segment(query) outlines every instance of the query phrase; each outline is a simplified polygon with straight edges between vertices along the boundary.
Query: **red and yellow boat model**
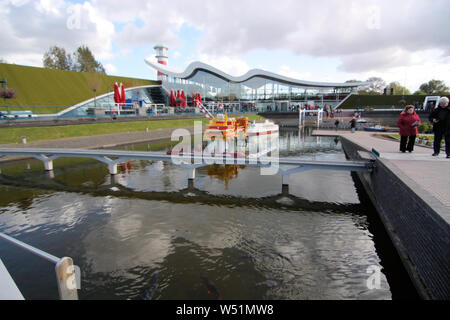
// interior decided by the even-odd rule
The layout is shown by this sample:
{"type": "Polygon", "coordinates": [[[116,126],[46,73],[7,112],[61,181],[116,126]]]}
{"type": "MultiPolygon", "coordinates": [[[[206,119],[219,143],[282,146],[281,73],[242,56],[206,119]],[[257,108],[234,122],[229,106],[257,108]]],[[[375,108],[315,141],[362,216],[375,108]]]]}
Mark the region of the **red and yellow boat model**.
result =
{"type": "Polygon", "coordinates": [[[247,117],[229,118],[227,114],[218,114],[210,120],[208,127],[205,132],[204,136],[205,140],[212,141],[220,139],[225,140],[232,139],[240,137],[245,138],[249,122],[247,117]]]}

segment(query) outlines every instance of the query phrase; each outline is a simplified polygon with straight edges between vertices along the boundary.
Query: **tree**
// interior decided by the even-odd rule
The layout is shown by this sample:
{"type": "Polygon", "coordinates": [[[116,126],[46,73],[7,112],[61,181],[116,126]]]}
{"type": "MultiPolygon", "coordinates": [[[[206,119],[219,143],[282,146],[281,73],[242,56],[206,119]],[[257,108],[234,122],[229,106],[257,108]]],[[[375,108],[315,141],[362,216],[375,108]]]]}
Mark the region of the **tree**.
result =
{"type": "Polygon", "coordinates": [[[358,94],[375,95],[380,95],[383,93],[384,89],[386,86],[386,84],[384,80],[378,77],[372,77],[368,79],[367,80],[368,84],[359,91],[358,94]]]}
{"type": "MultiPolygon", "coordinates": [[[[367,91],[365,91],[366,87],[364,86],[360,86],[356,88],[356,92],[359,94],[367,94],[367,91]]],[[[352,80],[348,80],[344,82],[346,83],[357,83],[364,82],[364,81],[353,79],[352,80]]]]}
{"type": "Polygon", "coordinates": [[[440,80],[431,80],[427,83],[425,83],[421,85],[419,89],[428,95],[440,95],[445,93],[449,91],[450,89],[446,86],[444,81],[440,80]]]}
{"type": "Polygon", "coordinates": [[[426,93],[420,90],[418,90],[414,92],[413,95],[426,95],[426,93]]]}
{"type": "Polygon", "coordinates": [[[401,86],[399,82],[392,82],[387,86],[388,91],[388,93],[390,89],[394,89],[394,94],[400,95],[409,95],[411,94],[410,91],[406,88],[405,87],[401,86]]]}
{"type": "Polygon", "coordinates": [[[43,60],[43,64],[45,68],[55,69],[62,70],[72,70],[73,64],[72,58],[70,54],[67,54],[64,48],[60,48],[56,46],[52,46],[44,55],[43,60]]]}
{"type": "Polygon", "coordinates": [[[0,90],[0,98],[7,99],[14,99],[18,96],[17,95],[14,89],[8,88],[4,88],[0,90]]]}
{"type": "Polygon", "coordinates": [[[74,70],[80,72],[90,72],[97,73],[106,74],[104,68],[100,62],[96,61],[90,49],[86,46],[80,46],[74,54],[74,58],[75,62],[74,66],[74,70]]]}
{"type": "Polygon", "coordinates": [[[14,89],[8,88],[3,88],[1,89],[0,90],[0,99],[1,97],[2,99],[3,97],[7,112],[8,112],[8,106],[6,102],[7,99],[15,99],[17,96],[16,92],[14,89]]]}

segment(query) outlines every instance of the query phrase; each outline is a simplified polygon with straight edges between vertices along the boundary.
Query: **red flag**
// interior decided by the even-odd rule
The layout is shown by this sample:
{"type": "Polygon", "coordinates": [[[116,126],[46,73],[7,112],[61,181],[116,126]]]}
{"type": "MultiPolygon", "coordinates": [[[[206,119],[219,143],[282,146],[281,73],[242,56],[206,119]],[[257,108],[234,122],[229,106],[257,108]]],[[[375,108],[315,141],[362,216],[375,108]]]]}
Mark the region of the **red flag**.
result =
{"type": "Polygon", "coordinates": [[[121,84],[121,101],[122,103],[126,103],[126,99],[125,90],[124,86],[121,84]]]}
{"type": "Polygon", "coordinates": [[[184,92],[182,89],[181,94],[180,98],[184,101],[179,105],[181,106],[185,108],[186,108],[187,104],[186,103],[186,97],[184,92]]]}
{"type": "Polygon", "coordinates": [[[176,100],[173,90],[171,90],[170,97],[169,106],[173,107],[176,106],[176,100]]]}
{"type": "Polygon", "coordinates": [[[116,82],[114,85],[114,99],[115,103],[119,103],[120,101],[120,97],[118,84],[116,82]]]}

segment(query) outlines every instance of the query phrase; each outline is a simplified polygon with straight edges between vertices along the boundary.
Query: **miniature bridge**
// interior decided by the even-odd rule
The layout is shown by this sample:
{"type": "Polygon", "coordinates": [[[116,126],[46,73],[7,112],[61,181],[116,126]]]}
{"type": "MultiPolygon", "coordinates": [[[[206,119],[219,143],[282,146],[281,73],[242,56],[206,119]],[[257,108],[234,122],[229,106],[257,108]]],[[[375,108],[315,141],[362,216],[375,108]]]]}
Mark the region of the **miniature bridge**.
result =
{"type": "Polygon", "coordinates": [[[12,148],[0,148],[0,157],[11,156],[22,156],[34,158],[42,161],[46,171],[53,171],[53,160],[60,158],[89,158],[97,160],[108,165],[109,171],[112,176],[118,174],[118,164],[128,161],[136,160],[153,161],[164,161],[179,165],[189,170],[188,179],[192,182],[195,178],[195,169],[215,164],[256,166],[265,168],[277,166],[277,172],[283,175],[283,186],[289,186],[289,175],[310,170],[331,170],[361,172],[371,172],[373,168],[373,162],[369,161],[318,161],[293,158],[249,157],[233,157],[221,154],[212,154],[206,155],[201,152],[197,153],[180,155],[169,155],[159,152],[148,152],[105,150],[75,149],[52,149],[12,148]]]}

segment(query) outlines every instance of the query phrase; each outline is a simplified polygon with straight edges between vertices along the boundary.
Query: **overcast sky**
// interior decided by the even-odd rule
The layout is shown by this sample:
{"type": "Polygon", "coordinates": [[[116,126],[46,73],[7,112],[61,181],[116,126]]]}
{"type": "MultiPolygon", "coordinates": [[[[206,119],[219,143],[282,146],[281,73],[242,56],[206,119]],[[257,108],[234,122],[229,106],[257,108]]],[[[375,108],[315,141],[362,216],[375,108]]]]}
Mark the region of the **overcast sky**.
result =
{"type": "Polygon", "coordinates": [[[254,67],[304,80],[343,82],[350,79],[365,80],[372,76],[382,77],[386,82],[397,81],[414,92],[423,83],[433,79],[443,80],[450,86],[450,0],[278,0],[98,0],[83,1],[55,0],[0,0],[0,20],[2,24],[0,35],[0,57],[10,63],[42,67],[42,56],[50,46],[57,45],[71,52],[81,45],[87,45],[106,68],[109,74],[151,79],[155,79],[157,75],[144,64],[144,58],[154,55],[153,45],[163,44],[169,47],[169,65],[181,71],[192,61],[202,61],[238,77],[254,67]]]}

